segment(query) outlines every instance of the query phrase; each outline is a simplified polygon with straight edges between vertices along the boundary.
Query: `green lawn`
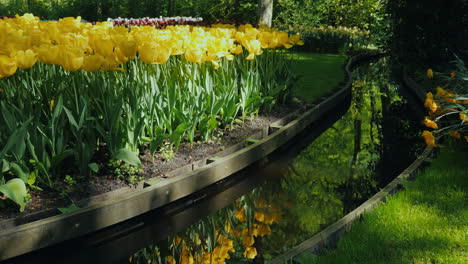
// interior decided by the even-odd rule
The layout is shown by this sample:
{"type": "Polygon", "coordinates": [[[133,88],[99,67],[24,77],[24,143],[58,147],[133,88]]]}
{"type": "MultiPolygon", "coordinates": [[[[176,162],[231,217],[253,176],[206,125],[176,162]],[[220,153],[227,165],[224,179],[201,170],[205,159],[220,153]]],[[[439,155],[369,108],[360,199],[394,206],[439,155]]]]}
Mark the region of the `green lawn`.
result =
{"type": "Polygon", "coordinates": [[[300,78],[294,92],[294,94],[302,98],[307,101],[311,101],[319,97],[326,92],[336,87],[339,82],[343,80],[344,76],[343,65],[347,59],[345,55],[328,54],[306,53],[295,53],[292,55],[296,62],[293,69],[300,78]]]}
{"type": "Polygon", "coordinates": [[[374,264],[383,263],[408,263],[421,264],[438,263],[457,264],[468,263],[468,194],[468,153],[455,150],[450,147],[444,147],[431,166],[417,176],[416,181],[406,183],[405,190],[389,198],[385,204],[380,206],[373,212],[366,214],[363,221],[355,223],[348,234],[344,235],[339,241],[337,249],[322,252],[319,257],[305,252],[299,258],[301,263],[370,263],[374,264]]]}

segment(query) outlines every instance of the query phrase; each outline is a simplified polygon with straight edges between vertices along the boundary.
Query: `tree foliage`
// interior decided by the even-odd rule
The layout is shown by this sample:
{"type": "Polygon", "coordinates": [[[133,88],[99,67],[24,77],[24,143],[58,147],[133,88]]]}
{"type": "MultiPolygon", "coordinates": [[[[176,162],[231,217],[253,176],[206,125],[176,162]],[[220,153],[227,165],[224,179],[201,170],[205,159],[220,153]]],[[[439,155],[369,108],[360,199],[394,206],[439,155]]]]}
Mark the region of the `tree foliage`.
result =
{"type": "Polygon", "coordinates": [[[444,64],[453,59],[453,54],[463,54],[462,51],[467,49],[468,45],[468,1],[464,0],[453,0],[449,1],[441,0],[423,1],[401,0],[391,0],[388,5],[388,12],[391,18],[393,34],[388,43],[389,48],[399,61],[407,65],[413,64],[417,63],[419,67],[426,67],[437,68],[438,65],[444,64]]]}
{"type": "Polygon", "coordinates": [[[197,16],[202,17],[206,20],[215,20],[219,19],[228,20],[234,19],[239,21],[246,22],[255,23],[257,14],[257,0],[222,0],[218,1],[206,0],[185,0],[181,1],[171,0],[34,0],[12,0],[4,2],[0,1],[0,15],[12,15],[30,12],[44,19],[57,19],[61,17],[72,16],[80,16],[85,19],[91,21],[100,21],[105,20],[109,17],[132,17],[136,18],[143,17],[174,16],[197,16]]]}

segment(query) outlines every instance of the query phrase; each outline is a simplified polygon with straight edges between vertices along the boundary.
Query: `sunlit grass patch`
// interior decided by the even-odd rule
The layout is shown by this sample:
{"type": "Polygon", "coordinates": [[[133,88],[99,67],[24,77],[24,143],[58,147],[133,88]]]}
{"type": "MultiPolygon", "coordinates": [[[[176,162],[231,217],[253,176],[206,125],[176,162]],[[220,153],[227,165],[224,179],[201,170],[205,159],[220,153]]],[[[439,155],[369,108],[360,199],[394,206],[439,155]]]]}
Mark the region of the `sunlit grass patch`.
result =
{"type": "Polygon", "coordinates": [[[325,250],[319,256],[306,254],[297,259],[304,263],[468,263],[467,247],[468,223],[467,191],[468,187],[467,175],[468,163],[462,161],[466,160],[467,153],[456,151],[450,148],[442,150],[432,165],[417,176],[416,181],[405,183],[405,190],[389,198],[386,203],[364,217],[363,221],[355,223],[350,232],[341,238],[336,249],[325,250]]]}
{"type": "Polygon", "coordinates": [[[302,52],[293,54],[292,56],[296,62],[293,67],[293,70],[300,78],[293,93],[308,101],[311,101],[319,97],[337,86],[339,82],[344,79],[343,63],[344,65],[346,58],[344,55],[330,54],[306,53],[302,52]]]}

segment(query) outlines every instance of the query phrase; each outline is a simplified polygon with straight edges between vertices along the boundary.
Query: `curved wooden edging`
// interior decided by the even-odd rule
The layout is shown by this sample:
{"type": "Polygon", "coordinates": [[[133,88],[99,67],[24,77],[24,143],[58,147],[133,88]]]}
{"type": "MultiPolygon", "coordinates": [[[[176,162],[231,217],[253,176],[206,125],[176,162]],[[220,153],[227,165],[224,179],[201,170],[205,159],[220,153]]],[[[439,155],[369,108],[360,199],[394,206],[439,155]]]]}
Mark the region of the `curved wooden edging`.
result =
{"type": "Polygon", "coordinates": [[[283,119],[270,125],[268,131],[261,132],[260,139],[251,145],[229,154],[225,153],[218,153],[215,158],[205,160],[197,164],[189,164],[188,168],[177,169],[181,175],[164,181],[148,181],[145,188],[136,191],[124,193],[120,195],[85,207],[75,211],[50,217],[32,222],[0,230],[0,260],[4,260],[84,235],[129,219],[177,200],[225,178],[259,160],[290,140],[306,127],[321,117],[335,105],[345,98],[350,93],[352,81],[349,74],[352,66],[363,59],[381,56],[378,52],[368,54],[362,54],[349,59],[345,68],[345,84],[334,94],[284,126],[280,123],[288,121],[283,119]]]}
{"type": "Polygon", "coordinates": [[[429,162],[428,158],[432,152],[433,148],[431,147],[426,147],[422,153],[415,161],[384,188],[357,208],[323,230],[297,246],[269,262],[269,264],[281,264],[285,263],[301,253],[305,251],[316,253],[323,248],[336,243],[341,235],[348,231],[351,227],[353,222],[360,217],[363,213],[372,211],[376,206],[385,201],[386,197],[399,191],[402,186],[402,182],[409,179],[413,179],[421,165],[425,162],[429,162]]]}

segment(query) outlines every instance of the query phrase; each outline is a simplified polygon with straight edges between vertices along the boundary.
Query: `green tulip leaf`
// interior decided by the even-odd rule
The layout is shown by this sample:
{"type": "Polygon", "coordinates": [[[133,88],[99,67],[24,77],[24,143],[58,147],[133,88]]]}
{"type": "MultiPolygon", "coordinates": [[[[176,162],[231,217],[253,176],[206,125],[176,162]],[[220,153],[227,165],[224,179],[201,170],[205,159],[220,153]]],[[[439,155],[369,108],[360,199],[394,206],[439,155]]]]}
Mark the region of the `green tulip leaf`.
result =
{"type": "Polygon", "coordinates": [[[95,163],[90,163],[89,162],[88,167],[92,172],[97,173],[99,170],[99,166],[95,163]]]}
{"type": "Polygon", "coordinates": [[[113,158],[119,160],[121,160],[131,165],[138,166],[136,167],[142,168],[142,165],[140,160],[137,154],[127,149],[122,149],[124,148],[120,149],[115,153],[115,154],[113,158]]]}
{"type": "Polygon", "coordinates": [[[16,203],[20,206],[20,212],[23,212],[26,204],[25,199],[27,195],[27,191],[25,183],[22,179],[16,178],[9,181],[5,184],[4,185],[0,185],[0,192],[4,194],[6,197],[10,199],[16,203]]]}

